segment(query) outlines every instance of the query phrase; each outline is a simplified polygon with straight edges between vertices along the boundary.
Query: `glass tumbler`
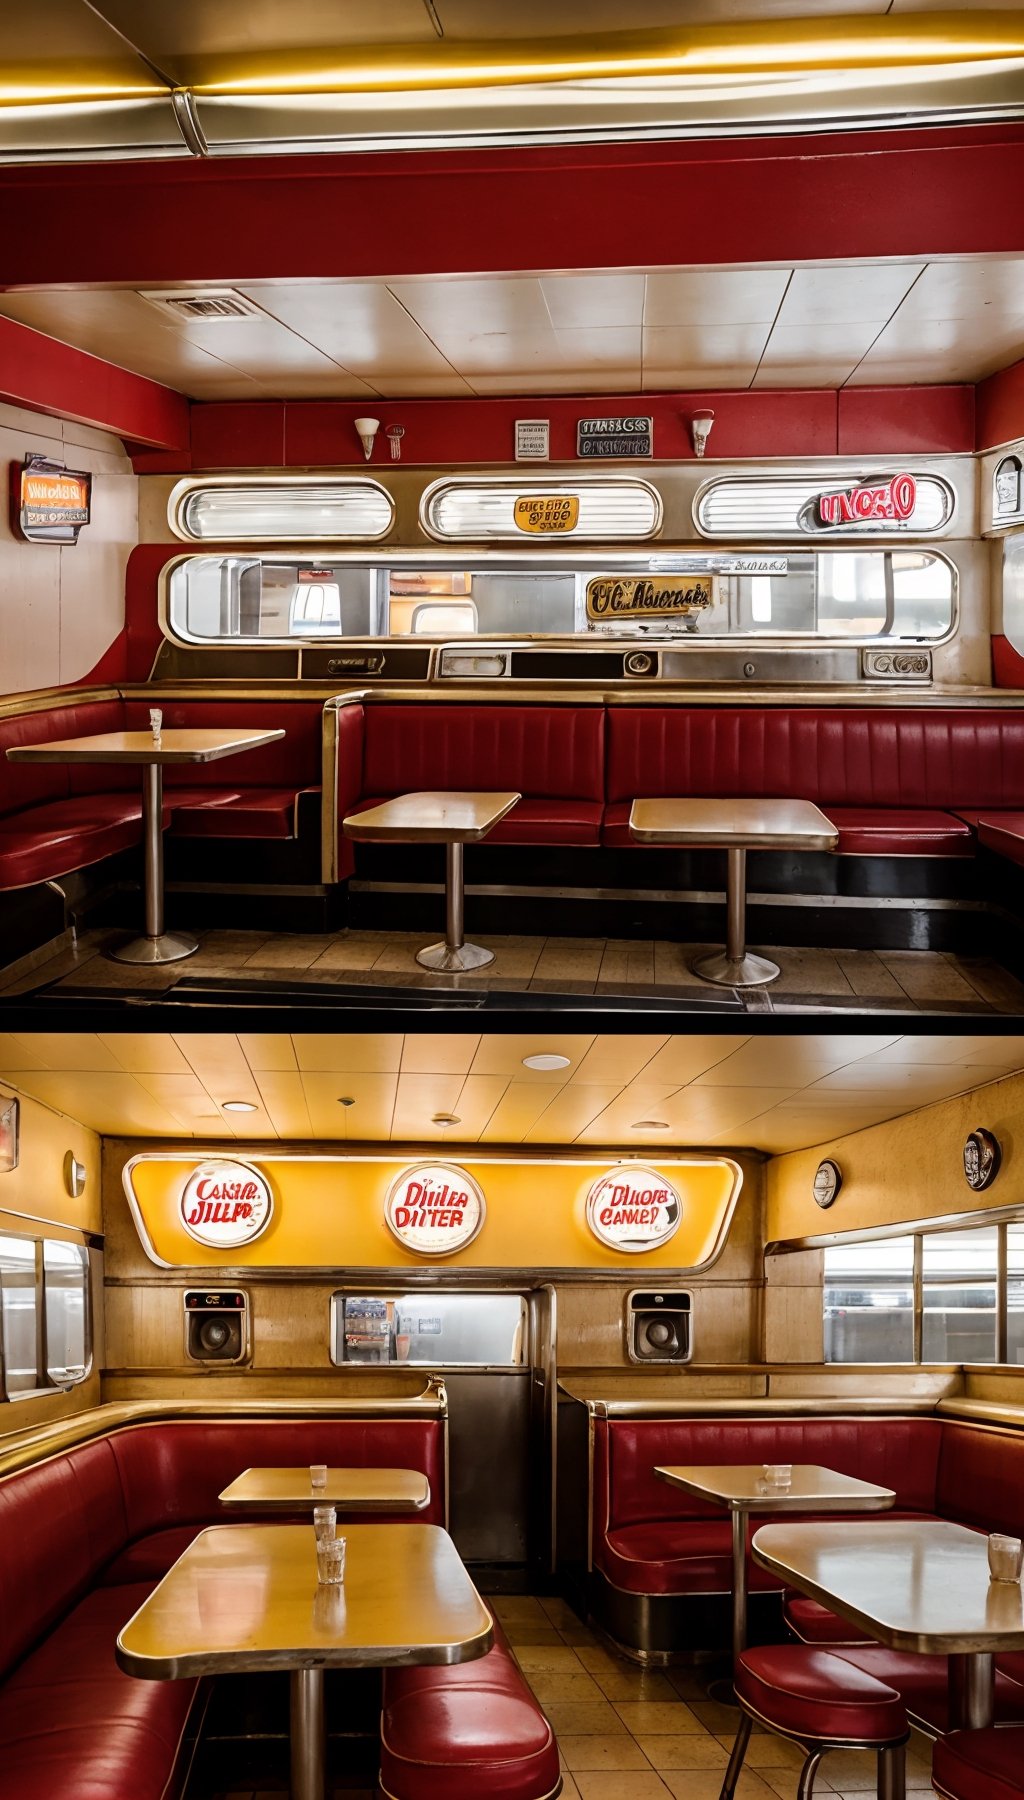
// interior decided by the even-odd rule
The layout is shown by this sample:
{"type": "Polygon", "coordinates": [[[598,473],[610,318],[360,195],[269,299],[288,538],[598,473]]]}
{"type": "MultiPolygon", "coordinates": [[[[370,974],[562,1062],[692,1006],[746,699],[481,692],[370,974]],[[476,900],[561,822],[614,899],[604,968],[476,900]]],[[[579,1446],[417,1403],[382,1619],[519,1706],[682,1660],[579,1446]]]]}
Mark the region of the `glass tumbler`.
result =
{"type": "Polygon", "coordinates": [[[313,1517],[315,1535],[317,1543],[328,1542],[334,1539],[336,1532],[336,1510],[334,1506],[323,1505],[314,1508],[313,1517]]]}
{"type": "Polygon", "coordinates": [[[779,1489],[789,1488],[792,1483],[792,1465],[788,1463],[767,1463],[763,1465],[763,1477],[772,1488],[779,1489]]]}
{"type": "Polygon", "coordinates": [[[327,1465],[310,1465],[309,1470],[311,1487],[315,1490],[322,1490],[326,1488],[327,1480],[327,1465]]]}
{"type": "Polygon", "coordinates": [[[318,1584],[329,1586],[338,1586],[344,1583],[346,1552],[346,1539],[341,1538],[318,1540],[316,1548],[318,1584]]]}
{"type": "Polygon", "coordinates": [[[991,1579],[996,1581],[1020,1583],[1024,1562],[1024,1546],[1021,1539],[1001,1534],[991,1534],[988,1539],[988,1561],[991,1579]]]}

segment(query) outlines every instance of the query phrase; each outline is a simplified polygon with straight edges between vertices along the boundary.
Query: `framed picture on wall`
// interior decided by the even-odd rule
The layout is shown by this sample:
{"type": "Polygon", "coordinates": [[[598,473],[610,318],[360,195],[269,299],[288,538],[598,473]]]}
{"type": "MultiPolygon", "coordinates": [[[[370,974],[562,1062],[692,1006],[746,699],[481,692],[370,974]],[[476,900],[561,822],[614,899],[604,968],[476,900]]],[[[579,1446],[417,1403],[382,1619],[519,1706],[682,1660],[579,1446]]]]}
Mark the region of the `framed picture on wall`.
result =
{"type": "Polygon", "coordinates": [[[0,1173],[13,1171],[17,1166],[19,1154],[19,1103],[17,1098],[0,1095],[0,1173]]]}

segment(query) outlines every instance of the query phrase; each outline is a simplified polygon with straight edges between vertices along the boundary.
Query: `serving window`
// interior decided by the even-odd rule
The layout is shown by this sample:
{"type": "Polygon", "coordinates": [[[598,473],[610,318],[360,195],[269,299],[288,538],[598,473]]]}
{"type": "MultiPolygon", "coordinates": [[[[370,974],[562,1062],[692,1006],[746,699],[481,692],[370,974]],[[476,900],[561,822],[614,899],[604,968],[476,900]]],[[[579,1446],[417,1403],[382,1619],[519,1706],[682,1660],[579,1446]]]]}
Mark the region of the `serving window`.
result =
{"type": "Polygon", "coordinates": [[[178,561],[166,578],[164,614],[168,635],[186,643],[251,645],[418,637],[440,642],[473,638],[651,638],[662,641],[761,639],[933,643],[951,634],[956,618],[956,573],[939,553],[908,544],[892,548],[826,548],[774,554],[672,551],[646,556],[589,552],[418,558],[412,553],[374,561],[348,553],[198,555],[178,561]]]}

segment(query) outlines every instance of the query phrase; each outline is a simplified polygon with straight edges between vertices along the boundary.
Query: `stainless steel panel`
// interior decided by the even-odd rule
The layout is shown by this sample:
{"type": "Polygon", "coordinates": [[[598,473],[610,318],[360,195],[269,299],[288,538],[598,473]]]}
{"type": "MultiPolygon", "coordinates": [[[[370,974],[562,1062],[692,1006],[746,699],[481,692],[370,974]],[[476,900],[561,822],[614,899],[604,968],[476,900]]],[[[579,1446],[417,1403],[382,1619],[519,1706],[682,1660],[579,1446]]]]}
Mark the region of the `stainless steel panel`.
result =
{"type": "Polygon", "coordinates": [[[444,1374],[449,1403],[450,1439],[450,1530],[460,1553],[466,1561],[521,1564],[528,1561],[534,1463],[531,1425],[532,1371],[526,1369],[467,1373],[461,1369],[444,1374]]]}

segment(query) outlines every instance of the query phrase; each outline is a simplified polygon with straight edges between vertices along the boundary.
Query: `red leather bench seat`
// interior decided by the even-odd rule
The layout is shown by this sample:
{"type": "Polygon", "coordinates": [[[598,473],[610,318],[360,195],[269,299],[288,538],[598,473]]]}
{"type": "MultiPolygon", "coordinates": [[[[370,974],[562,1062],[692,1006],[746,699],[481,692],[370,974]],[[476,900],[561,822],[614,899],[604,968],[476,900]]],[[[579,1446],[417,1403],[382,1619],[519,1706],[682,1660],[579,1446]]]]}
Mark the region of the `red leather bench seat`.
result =
{"type": "MultiPolygon", "coordinates": [[[[24,887],[68,874],[142,842],[141,770],[133,766],[106,764],[29,764],[8,762],[6,749],[29,744],[127,729],[149,731],[148,702],[126,702],[116,695],[97,700],[65,701],[31,712],[0,718],[0,889],[24,887]]],[[[284,727],[286,737],[259,750],[207,764],[168,765],[164,772],[164,825],[174,836],[261,839],[295,837],[299,796],[319,793],[321,774],[322,712],[320,702],[243,702],[217,701],[162,702],[165,726],[284,727]]]]}
{"type": "Polygon", "coordinates": [[[760,1718],[782,1731],[806,1740],[825,1739],[881,1745],[899,1740],[907,1734],[906,1714],[899,1690],[880,1678],[857,1668],[833,1653],[806,1646],[786,1645],[747,1649],[740,1656],[735,1675],[736,1695],[760,1718]]]}
{"type": "Polygon", "coordinates": [[[1005,857],[1019,865],[1024,865],[1024,811],[1008,811],[1001,814],[982,814],[979,818],[977,828],[979,842],[985,847],[1005,857]]]}
{"type": "MultiPolygon", "coordinates": [[[[654,1476],[656,1465],[801,1462],[831,1467],[893,1489],[897,1496],[895,1511],[886,1516],[933,1516],[942,1422],[927,1418],[836,1418],[595,1420],[593,1476],[593,1562],[613,1586],[633,1594],[670,1595],[727,1592],[731,1586],[731,1529],[727,1512],[689,1496],[654,1476]]],[[[777,1579],[752,1562],[747,1566],[752,1590],[778,1590],[777,1579]]],[[[749,1526],[750,1536],[765,1520],[753,1514],[749,1526]]]]}
{"type": "MultiPolygon", "coordinates": [[[[123,1674],[115,1662],[114,1645],[118,1632],[151,1592],[151,1581],[113,1589],[99,1588],[86,1596],[0,1688],[0,1800],[156,1800],[166,1800],[198,1686],[194,1680],[142,1681],[123,1674]]],[[[64,1538],[51,1541],[50,1556],[63,1552],[64,1538]]]]}
{"type": "MultiPolygon", "coordinates": [[[[909,1712],[933,1732],[945,1733],[949,1727],[948,1688],[948,1666],[946,1657],[893,1651],[877,1644],[835,1647],[834,1654],[858,1670],[869,1674],[897,1688],[909,1712]]],[[[995,1717],[1000,1724],[1024,1724],[1024,1686],[1010,1677],[1000,1659],[995,1680],[995,1717]]]]}
{"type": "Polygon", "coordinates": [[[829,1646],[870,1642],[869,1634],[808,1597],[795,1592],[787,1592],[783,1609],[784,1623],[802,1643],[829,1646]]]}
{"type": "Polygon", "coordinates": [[[247,1465],[401,1466],[420,1470],[430,1481],[431,1502],[418,1519],[443,1524],[445,1511],[444,1426],[438,1419],[232,1419],[142,1423],[124,1427],[0,1479],[0,1800],[164,1800],[175,1792],[176,1760],[198,1684],[188,1681],[148,1682],[123,1675],[113,1659],[116,1635],[199,1529],[227,1517],[216,1496],[247,1465]]]}
{"type": "Polygon", "coordinates": [[[632,842],[627,825],[631,801],[638,797],[800,797],[817,803],[839,828],[839,854],[959,856],[972,854],[973,840],[960,808],[1013,808],[1024,800],[1024,718],[1009,711],[985,713],[961,709],[743,708],[612,708],[608,712],[608,768],[603,843],[625,846],[632,842]]]}
{"type": "Polygon", "coordinates": [[[391,1800],[518,1800],[546,1800],[558,1790],[561,1780],[557,1745],[548,1721],[518,1669],[499,1624],[494,1622],[494,1646],[485,1656],[461,1665],[396,1669],[385,1671],[381,1723],[381,1790],[391,1800]]]}
{"type": "Polygon", "coordinates": [[[1024,1731],[991,1729],[956,1731],[934,1746],[932,1775],[934,1790],[946,1800],[1021,1800],[1024,1795],[1024,1731]]]}

